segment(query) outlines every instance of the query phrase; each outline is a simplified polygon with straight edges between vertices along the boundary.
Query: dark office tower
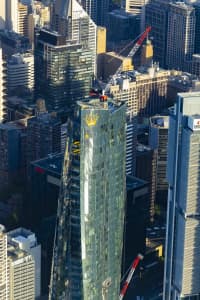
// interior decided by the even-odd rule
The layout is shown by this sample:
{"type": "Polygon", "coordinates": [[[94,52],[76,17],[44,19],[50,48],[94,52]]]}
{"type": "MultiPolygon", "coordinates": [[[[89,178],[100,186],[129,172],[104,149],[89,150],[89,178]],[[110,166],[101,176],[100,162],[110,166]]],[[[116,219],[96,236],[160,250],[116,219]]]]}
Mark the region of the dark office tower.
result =
{"type": "Polygon", "coordinates": [[[193,7],[182,2],[178,2],[176,3],[170,3],[169,7],[168,20],[167,44],[166,59],[166,64],[169,69],[187,70],[187,62],[192,60],[192,56],[194,52],[195,30],[195,11],[193,7]]]}
{"type": "Polygon", "coordinates": [[[76,115],[73,120],[69,121],[69,136],[67,140],[59,202],[51,281],[49,299],[88,300],[117,299],[119,294],[123,237],[123,224],[125,204],[125,150],[126,136],[125,132],[126,114],[125,104],[110,101],[102,102],[97,98],[79,103],[76,115]]]}
{"type": "Polygon", "coordinates": [[[17,122],[8,122],[4,124],[0,124],[0,188],[13,184],[17,180],[23,180],[25,176],[26,166],[26,127],[23,123],[17,122]]]}
{"type": "Polygon", "coordinates": [[[162,196],[167,199],[167,190],[168,186],[166,176],[167,154],[168,133],[169,121],[169,117],[167,116],[157,115],[150,118],[149,135],[149,144],[152,149],[157,149],[158,153],[157,162],[157,166],[156,170],[157,176],[157,181],[156,188],[158,195],[162,196]]]}
{"type": "Polygon", "coordinates": [[[126,221],[124,237],[123,258],[122,274],[126,272],[134,258],[139,253],[145,253],[146,226],[149,219],[149,184],[145,181],[135,177],[127,176],[126,179],[126,193],[127,197],[126,202],[126,215],[125,219],[126,221]],[[133,235],[135,241],[133,244],[133,235]]]}
{"type": "Polygon", "coordinates": [[[200,119],[200,93],[196,92],[192,93],[179,93],[174,113],[170,118],[168,152],[167,178],[169,186],[168,193],[168,203],[167,222],[164,282],[163,300],[185,299],[199,299],[200,295],[200,266],[199,262],[200,256],[200,198],[199,194],[200,178],[200,119]]]}
{"type": "Polygon", "coordinates": [[[194,5],[195,11],[196,20],[195,31],[195,48],[194,52],[200,54],[200,5],[199,3],[195,3],[194,5]]]}
{"type": "Polygon", "coordinates": [[[145,10],[145,18],[146,26],[151,26],[152,28],[150,34],[150,38],[151,36],[153,37],[154,61],[158,61],[161,67],[165,67],[166,65],[166,51],[167,35],[168,13],[168,8],[169,4],[167,1],[161,0],[152,0],[146,5],[145,10]]]}
{"type": "MultiPolygon", "coordinates": [[[[29,163],[33,161],[38,159],[43,158],[49,154],[57,152],[60,152],[61,124],[60,120],[54,115],[40,109],[35,117],[29,118],[27,122],[27,166],[29,169],[29,163]]],[[[43,100],[39,100],[40,102],[45,101],[43,100]]]]}
{"type": "Polygon", "coordinates": [[[35,66],[36,98],[41,97],[45,98],[48,111],[67,111],[75,101],[81,99],[86,96],[88,96],[91,85],[92,77],[94,72],[93,68],[94,58],[93,52],[79,44],[66,43],[65,38],[54,32],[50,32],[42,29],[38,34],[35,50],[35,66]]]}
{"type": "Polygon", "coordinates": [[[157,154],[157,150],[154,150],[149,147],[140,144],[137,146],[136,167],[136,175],[137,177],[146,181],[149,183],[149,201],[148,205],[146,202],[146,204],[148,207],[148,212],[147,217],[148,215],[147,223],[151,223],[149,222],[153,220],[155,212],[155,206],[156,186],[156,174],[157,154]]]}
{"type": "Polygon", "coordinates": [[[96,24],[100,26],[104,26],[107,25],[108,14],[109,8],[109,0],[80,0],[81,3],[83,7],[96,24]]]}

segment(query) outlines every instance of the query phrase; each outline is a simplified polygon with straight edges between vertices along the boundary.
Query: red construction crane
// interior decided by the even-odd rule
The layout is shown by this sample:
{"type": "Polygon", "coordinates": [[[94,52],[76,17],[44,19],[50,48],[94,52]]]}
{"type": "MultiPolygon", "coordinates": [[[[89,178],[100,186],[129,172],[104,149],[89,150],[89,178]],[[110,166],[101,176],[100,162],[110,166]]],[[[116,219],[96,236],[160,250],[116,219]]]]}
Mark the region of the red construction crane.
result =
{"type": "Polygon", "coordinates": [[[126,280],[124,284],[120,293],[119,300],[122,300],[124,297],[126,293],[132,278],[135,271],[140,261],[143,260],[143,255],[139,254],[138,254],[136,258],[134,260],[131,266],[131,268],[128,275],[126,280]]]}
{"type": "Polygon", "coordinates": [[[142,44],[144,40],[148,35],[151,30],[151,26],[148,26],[142,34],[134,46],[131,50],[129,54],[128,53],[128,57],[133,57],[138,50],[142,44]]]}
{"type": "MultiPolygon", "coordinates": [[[[151,26],[148,26],[145,30],[139,37],[139,38],[127,56],[128,57],[133,57],[139,49],[142,44],[144,40],[148,35],[151,30],[151,26]]],[[[102,101],[106,101],[107,98],[106,93],[108,93],[111,83],[113,79],[113,77],[116,77],[122,70],[122,64],[121,64],[115,73],[111,78],[103,90],[103,95],[102,93],[101,99],[102,101]]],[[[90,96],[93,96],[98,95],[98,91],[96,91],[92,89],[90,92],[90,96]]]]}
{"type": "MultiPolygon", "coordinates": [[[[138,40],[131,50],[127,56],[128,57],[133,57],[136,53],[142,44],[144,40],[148,35],[148,34],[151,30],[151,26],[148,26],[146,29],[139,38],[138,40]]],[[[105,95],[109,90],[113,77],[116,77],[122,70],[122,63],[115,73],[111,78],[105,88],[104,87],[103,100],[105,97],[105,95]]]]}

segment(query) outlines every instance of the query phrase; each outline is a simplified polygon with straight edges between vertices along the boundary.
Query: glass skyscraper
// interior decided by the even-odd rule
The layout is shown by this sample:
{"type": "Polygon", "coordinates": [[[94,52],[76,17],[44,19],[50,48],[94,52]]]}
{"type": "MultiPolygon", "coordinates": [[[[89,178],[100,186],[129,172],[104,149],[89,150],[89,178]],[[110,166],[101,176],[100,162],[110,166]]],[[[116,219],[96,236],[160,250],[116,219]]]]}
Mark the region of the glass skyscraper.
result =
{"type": "Polygon", "coordinates": [[[199,262],[200,258],[200,193],[199,189],[200,183],[200,93],[179,93],[174,114],[170,117],[170,121],[168,145],[168,154],[167,177],[169,186],[168,191],[168,205],[167,220],[166,243],[165,259],[164,282],[163,300],[189,299],[194,300],[199,299],[200,295],[200,266],[199,262]]]}
{"type": "Polygon", "coordinates": [[[120,286],[121,263],[125,201],[125,153],[126,135],[125,131],[126,115],[126,109],[124,104],[111,101],[102,102],[98,98],[78,103],[74,118],[68,124],[68,135],[64,160],[62,181],[59,200],[55,241],[49,299],[88,300],[118,299],[120,286]]]}
{"type": "Polygon", "coordinates": [[[95,23],[96,24],[101,26],[105,26],[107,23],[109,8],[109,0],[79,0],[83,6],[83,7],[87,12],[95,23]]]}
{"type": "Polygon", "coordinates": [[[93,53],[90,49],[86,48],[79,44],[70,42],[66,43],[66,39],[62,36],[56,33],[43,29],[38,32],[35,50],[35,71],[36,93],[36,98],[42,97],[46,100],[46,104],[48,111],[53,111],[68,110],[76,101],[81,99],[89,94],[94,71],[93,67],[94,59],[93,53]]]}

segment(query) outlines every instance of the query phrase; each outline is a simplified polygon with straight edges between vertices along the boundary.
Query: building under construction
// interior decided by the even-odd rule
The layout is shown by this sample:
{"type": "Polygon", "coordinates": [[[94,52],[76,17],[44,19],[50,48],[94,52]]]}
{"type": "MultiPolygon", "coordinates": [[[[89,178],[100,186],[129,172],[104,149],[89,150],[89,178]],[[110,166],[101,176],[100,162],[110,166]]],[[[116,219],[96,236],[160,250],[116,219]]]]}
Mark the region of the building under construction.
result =
{"type": "Polygon", "coordinates": [[[69,135],[67,139],[59,201],[58,206],[57,220],[53,260],[49,299],[88,300],[115,299],[119,298],[121,270],[121,262],[123,239],[123,228],[125,204],[125,150],[126,136],[125,132],[126,114],[125,105],[120,102],[111,101],[105,97],[95,98],[79,103],[73,119],[69,121],[68,126],[69,135]]]}

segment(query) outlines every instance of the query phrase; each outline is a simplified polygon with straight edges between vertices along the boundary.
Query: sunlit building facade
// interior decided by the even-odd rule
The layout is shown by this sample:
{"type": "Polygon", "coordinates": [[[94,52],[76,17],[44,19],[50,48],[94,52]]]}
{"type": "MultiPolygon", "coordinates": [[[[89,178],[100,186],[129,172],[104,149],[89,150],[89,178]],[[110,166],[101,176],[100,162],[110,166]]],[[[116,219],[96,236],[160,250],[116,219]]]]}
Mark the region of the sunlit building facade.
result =
{"type": "Polygon", "coordinates": [[[170,118],[169,134],[168,153],[167,178],[169,186],[168,191],[168,205],[167,220],[166,243],[165,259],[164,282],[163,300],[171,300],[188,299],[192,300],[199,299],[200,295],[200,267],[199,263],[200,251],[200,200],[199,196],[200,174],[200,159],[199,155],[200,151],[200,95],[197,91],[193,93],[179,93],[174,113],[170,118]]]}
{"type": "Polygon", "coordinates": [[[124,216],[125,196],[125,153],[126,135],[125,131],[126,115],[125,105],[121,103],[116,104],[110,100],[102,102],[97,98],[79,103],[76,115],[73,120],[69,122],[69,136],[66,143],[66,148],[58,209],[56,232],[49,299],[88,300],[100,300],[106,296],[110,299],[117,299],[119,294],[120,282],[124,216]]]}

